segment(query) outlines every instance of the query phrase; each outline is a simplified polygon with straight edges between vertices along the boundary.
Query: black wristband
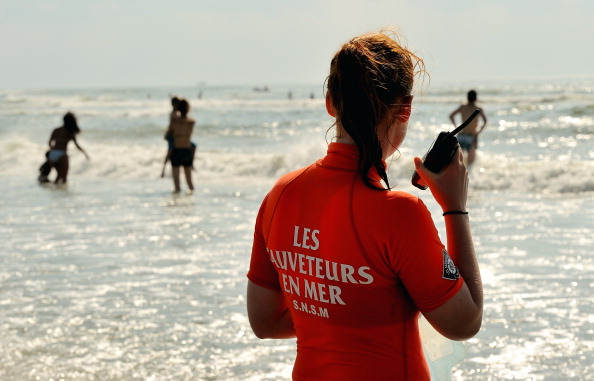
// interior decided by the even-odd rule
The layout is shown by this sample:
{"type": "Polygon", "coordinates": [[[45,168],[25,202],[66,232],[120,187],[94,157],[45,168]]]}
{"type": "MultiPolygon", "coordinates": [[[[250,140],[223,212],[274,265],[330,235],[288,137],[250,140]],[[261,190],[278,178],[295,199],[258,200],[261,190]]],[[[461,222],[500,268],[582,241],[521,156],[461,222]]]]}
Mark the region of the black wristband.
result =
{"type": "Polygon", "coordinates": [[[469,213],[466,211],[460,211],[456,210],[454,211],[447,211],[443,213],[443,216],[450,215],[466,215],[469,213]]]}

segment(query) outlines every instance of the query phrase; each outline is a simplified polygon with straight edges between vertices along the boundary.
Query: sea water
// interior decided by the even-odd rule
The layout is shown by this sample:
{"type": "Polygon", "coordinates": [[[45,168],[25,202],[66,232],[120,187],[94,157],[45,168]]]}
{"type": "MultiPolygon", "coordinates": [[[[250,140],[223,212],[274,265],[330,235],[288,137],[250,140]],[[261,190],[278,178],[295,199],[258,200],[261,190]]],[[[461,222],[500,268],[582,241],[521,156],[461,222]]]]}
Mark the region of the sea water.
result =
{"type": "MultiPolygon", "coordinates": [[[[0,380],[289,380],[295,353],[295,340],[259,340],[252,334],[246,315],[245,291],[254,220],[262,198],[279,175],[308,164],[322,156],[334,135],[325,107],[322,85],[271,86],[269,91],[236,86],[224,87],[0,90],[0,380]],[[171,94],[188,98],[196,125],[193,139],[198,146],[193,174],[196,189],[192,195],[174,195],[170,168],[160,177],[166,150],[163,134],[167,125],[171,94]],[[64,188],[35,182],[51,131],[67,111],[76,113],[82,131],[77,140],[89,154],[90,162],[71,144],[69,183],[64,188]]],[[[454,380],[592,380],[594,371],[594,96],[593,79],[523,80],[473,83],[430,83],[417,90],[407,138],[389,164],[392,186],[423,198],[432,212],[441,236],[445,240],[443,217],[429,193],[410,186],[413,156],[423,154],[439,131],[453,129],[447,115],[465,100],[465,93],[474,86],[490,123],[480,137],[477,161],[471,168],[468,208],[483,279],[485,299],[484,323],[478,335],[466,343],[466,359],[452,370],[454,380]]]]}

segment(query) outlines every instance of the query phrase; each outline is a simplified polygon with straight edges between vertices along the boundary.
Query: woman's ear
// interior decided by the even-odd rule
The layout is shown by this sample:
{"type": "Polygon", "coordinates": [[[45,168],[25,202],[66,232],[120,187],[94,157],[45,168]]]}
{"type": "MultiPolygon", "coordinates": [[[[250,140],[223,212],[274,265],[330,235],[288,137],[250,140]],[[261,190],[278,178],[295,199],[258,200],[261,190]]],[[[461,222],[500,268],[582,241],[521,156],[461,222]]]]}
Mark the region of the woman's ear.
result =
{"type": "Polygon", "coordinates": [[[411,113],[413,96],[412,95],[404,97],[399,113],[398,118],[397,118],[400,123],[405,123],[409,120],[411,113]]]}
{"type": "Polygon", "coordinates": [[[325,99],[326,109],[329,115],[333,117],[336,117],[336,112],[333,105],[329,94],[327,92],[325,99]]]}

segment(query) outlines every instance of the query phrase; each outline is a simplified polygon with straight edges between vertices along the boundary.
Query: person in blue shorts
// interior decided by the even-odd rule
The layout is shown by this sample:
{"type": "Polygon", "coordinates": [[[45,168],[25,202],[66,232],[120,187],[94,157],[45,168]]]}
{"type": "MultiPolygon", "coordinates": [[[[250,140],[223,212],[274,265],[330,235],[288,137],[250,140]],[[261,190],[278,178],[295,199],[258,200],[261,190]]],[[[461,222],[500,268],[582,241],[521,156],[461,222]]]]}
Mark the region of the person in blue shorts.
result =
{"type": "Polygon", "coordinates": [[[457,135],[458,140],[462,149],[468,154],[465,157],[467,165],[471,165],[475,160],[476,156],[476,150],[478,146],[478,136],[483,130],[487,124],[487,120],[485,115],[483,109],[476,104],[477,94],[475,90],[470,90],[467,95],[467,103],[459,106],[458,108],[451,113],[449,117],[454,126],[458,125],[455,120],[456,115],[460,113],[462,121],[466,120],[477,109],[481,110],[479,115],[482,119],[482,126],[478,129],[478,118],[475,119],[457,135]]]}

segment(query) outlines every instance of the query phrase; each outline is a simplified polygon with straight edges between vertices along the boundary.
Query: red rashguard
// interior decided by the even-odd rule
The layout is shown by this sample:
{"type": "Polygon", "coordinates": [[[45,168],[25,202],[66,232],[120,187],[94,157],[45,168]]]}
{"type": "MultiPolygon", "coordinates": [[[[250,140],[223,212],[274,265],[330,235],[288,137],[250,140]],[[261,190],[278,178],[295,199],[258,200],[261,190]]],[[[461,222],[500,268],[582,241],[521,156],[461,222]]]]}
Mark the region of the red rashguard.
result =
{"type": "Polygon", "coordinates": [[[403,192],[372,190],[364,184],[358,172],[358,151],[356,146],[332,143],[329,147],[327,156],[310,166],[283,176],[265,198],[258,214],[248,278],[260,286],[281,291],[291,312],[297,335],[297,356],[293,371],[293,380],[416,380],[430,380],[429,371],[424,358],[418,331],[418,313],[434,310],[455,295],[462,288],[463,281],[441,242],[428,210],[419,198],[403,192]]]}

